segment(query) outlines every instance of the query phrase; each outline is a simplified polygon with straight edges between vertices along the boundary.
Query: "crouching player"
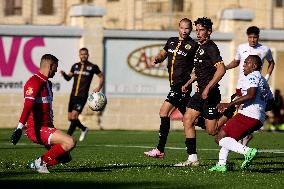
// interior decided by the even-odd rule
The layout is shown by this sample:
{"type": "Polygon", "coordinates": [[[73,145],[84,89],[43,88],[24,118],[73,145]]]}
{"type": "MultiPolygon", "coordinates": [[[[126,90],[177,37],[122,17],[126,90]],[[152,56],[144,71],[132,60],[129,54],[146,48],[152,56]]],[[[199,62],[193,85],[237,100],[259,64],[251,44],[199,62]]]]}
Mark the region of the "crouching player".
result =
{"type": "Polygon", "coordinates": [[[71,161],[70,151],[75,147],[76,142],[74,138],[54,128],[53,121],[53,117],[52,100],[53,102],[52,83],[47,79],[53,77],[57,71],[58,63],[58,59],[54,56],[50,54],[44,54],[41,59],[39,72],[29,78],[24,87],[24,105],[17,129],[13,133],[11,138],[13,145],[17,143],[21,136],[22,130],[25,124],[27,125],[26,134],[29,139],[35,143],[43,145],[49,150],[41,156],[28,164],[28,168],[38,171],[40,173],[49,173],[47,167],[55,165],[59,163],[66,163],[71,161]]]}
{"type": "Polygon", "coordinates": [[[257,130],[261,128],[265,120],[265,113],[268,101],[273,98],[272,93],[266,80],[260,73],[262,62],[259,56],[255,55],[250,55],[245,59],[243,68],[245,77],[244,83],[243,81],[242,86],[242,96],[239,98],[229,103],[222,103],[218,104],[218,109],[221,113],[226,109],[232,106],[243,104],[242,108],[238,112],[235,116],[228,120],[226,124],[222,126],[216,138],[216,142],[221,148],[219,154],[219,162],[213,167],[208,170],[213,171],[218,171],[223,172],[227,171],[226,163],[229,151],[233,151],[244,155],[245,159],[241,166],[242,169],[246,169],[250,164],[250,163],[257,153],[257,149],[248,147],[237,142],[239,140],[257,130]]]}

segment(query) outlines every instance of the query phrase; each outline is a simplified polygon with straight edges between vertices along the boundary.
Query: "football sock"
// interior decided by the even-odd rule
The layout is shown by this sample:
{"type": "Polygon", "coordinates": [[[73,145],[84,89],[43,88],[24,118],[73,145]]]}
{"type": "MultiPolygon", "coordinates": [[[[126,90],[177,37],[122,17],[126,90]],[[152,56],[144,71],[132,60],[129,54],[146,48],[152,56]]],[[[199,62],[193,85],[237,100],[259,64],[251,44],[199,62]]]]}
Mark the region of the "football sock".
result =
{"type": "Polygon", "coordinates": [[[69,162],[73,159],[72,158],[70,154],[70,152],[67,152],[57,158],[49,161],[47,166],[51,166],[56,165],[59,163],[63,163],[64,164],[69,162]]]}
{"type": "Polygon", "coordinates": [[[71,121],[69,128],[67,132],[68,136],[69,134],[71,137],[74,132],[76,128],[76,122],[75,121],[71,121]]]}
{"type": "Polygon", "coordinates": [[[219,158],[218,165],[226,165],[227,159],[229,154],[229,150],[224,147],[221,147],[220,151],[219,152],[219,158]]]}
{"type": "MultiPolygon", "coordinates": [[[[42,160],[47,164],[47,166],[55,165],[56,162],[53,160],[55,160],[61,156],[65,153],[67,152],[62,148],[63,147],[59,144],[57,144],[53,146],[42,156],[42,160]]],[[[58,161],[57,162],[58,164],[58,161]]]]}
{"type": "Polygon", "coordinates": [[[193,154],[197,154],[196,149],[196,138],[186,138],[185,143],[187,149],[187,153],[190,155],[193,154]]]}
{"type": "Polygon", "coordinates": [[[79,119],[78,119],[74,121],[77,127],[78,127],[83,131],[87,130],[86,129],[86,127],[81,123],[79,119]]]}
{"type": "Polygon", "coordinates": [[[249,148],[239,143],[234,139],[230,137],[226,137],[222,138],[219,142],[219,145],[222,147],[226,148],[228,150],[234,151],[234,152],[242,154],[246,154],[249,148]]]}
{"type": "Polygon", "coordinates": [[[161,123],[159,133],[159,142],[157,148],[159,151],[164,152],[164,150],[167,140],[168,135],[170,128],[170,118],[168,117],[161,117],[161,123]]]}

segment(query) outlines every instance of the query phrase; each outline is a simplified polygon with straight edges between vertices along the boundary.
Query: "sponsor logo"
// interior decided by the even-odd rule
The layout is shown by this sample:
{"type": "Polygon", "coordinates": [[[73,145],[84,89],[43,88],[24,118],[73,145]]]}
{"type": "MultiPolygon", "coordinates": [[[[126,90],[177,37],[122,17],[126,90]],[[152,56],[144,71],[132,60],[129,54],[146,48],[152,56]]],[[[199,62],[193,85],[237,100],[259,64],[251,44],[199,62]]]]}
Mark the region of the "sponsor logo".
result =
{"type": "Polygon", "coordinates": [[[204,50],[202,49],[201,49],[198,51],[199,55],[203,55],[204,54],[204,50]]]}
{"type": "Polygon", "coordinates": [[[33,94],[33,88],[32,87],[28,87],[28,89],[26,91],[26,95],[30,95],[33,94]]]}
{"type": "Polygon", "coordinates": [[[127,62],[130,68],[139,73],[145,75],[153,77],[157,77],[168,78],[167,63],[167,59],[166,59],[161,63],[159,63],[153,66],[151,63],[155,58],[155,57],[162,49],[164,45],[162,44],[155,44],[153,45],[143,46],[143,47],[136,49],[129,54],[127,60],[127,62]]]}
{"type": "Polygon", "coordinates": [[[189,44],[185,45],[185,49],[189,50],[190,48],[191,50],[191,46],[192,45],[189,44]]]}

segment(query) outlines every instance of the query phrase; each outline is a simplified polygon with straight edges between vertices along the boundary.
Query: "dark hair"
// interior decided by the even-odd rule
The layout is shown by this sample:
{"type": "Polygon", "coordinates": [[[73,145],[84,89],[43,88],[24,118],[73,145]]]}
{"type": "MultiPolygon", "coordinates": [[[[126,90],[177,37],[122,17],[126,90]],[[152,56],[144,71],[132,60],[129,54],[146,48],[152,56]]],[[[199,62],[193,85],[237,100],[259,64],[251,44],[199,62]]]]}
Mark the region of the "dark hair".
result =
{"type": "Polygon", "coordinates": [[[198,23],[199,24],[204,27],[208,30],[212,30],[212,27],[213,23],[210,18],[204,17],[200,18],[198,18],[195,22],[194,20],[195,27],[198,23]]]}
{"type": "Polygon", "coordinates": [[[179,24],[179,26],[181,22],[185,22],[189,24],[191,29],[192,27],[192,21],[191,20],[187,18],[184,18],[180,20],[179,24]]]}
{"type": "Polygon", "coordinates": [[[82,51],[86,51],[88,54],[88,49],[84,47],[80,49],[79,52],[82,51]]]}
{"type": "Polygon", "coordinates": [[[53,62],[54,63],[58,63],[58,61],[57,57],[53,56],[55,55],[49,54],[44,54],[41,58],[41,63],[46,60],[49,60],[53,62]]]}
{"type": "Polygon", "coordinates": [[[254,63],[255,63],[257,67],[256,70],[260,71],[258,70],[260,70],[262,66],[262,62],[261,58],[257,55],[249,55],[247,58],[252,60],[253,62],[254,63]]]}
{"type": "Polygon", "coordinates": [[[260,29],[256,26],[252,26],[248,28],[246,33],[248,34],[246,35],[254,34],[259,35],[260,31],[260,29]]]}

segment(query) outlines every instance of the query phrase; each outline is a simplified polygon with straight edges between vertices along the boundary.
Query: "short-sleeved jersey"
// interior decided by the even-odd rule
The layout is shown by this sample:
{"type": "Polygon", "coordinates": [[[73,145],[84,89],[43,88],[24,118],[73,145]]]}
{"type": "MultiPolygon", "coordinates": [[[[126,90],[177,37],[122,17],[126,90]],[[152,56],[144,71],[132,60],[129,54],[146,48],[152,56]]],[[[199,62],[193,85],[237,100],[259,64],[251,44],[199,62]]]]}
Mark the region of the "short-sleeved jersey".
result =
{"type": "Polygon", "coordinates": [[[48,78],[39,72],[38,73],[32,76],[26,83],[24,87],[24,98],[27,99],[33,100],[34,102],[31,113],[29,115],[27,122],[27,126],[30,127],[54,127],[53,122],[53,112],[52,105],[53,97],[52,88],[52,84],[48,79],[48,78]]]}
{"type": "Polygon", "coordinates": [[[193,61],[195,53],[198,47],[198,43],[196,43],[193,39],[189,37],[184,39],[176,37],[172,37],[170,38],[169,38],[163,49],[167,54],[168,62],[168,66],[167,64],[168,69],[170,85],[172,87],[180,87],[186,83],[190,78],[190,75],[192,72],[194,65],[193,61]]]}
{"type": "Polygon", "coordinates": [[[93,74],[100,74],[101,72],[101,71],[97,65],[93,64],[90,62],[86,62],[83,64],[80,62],[78,62],[73,65],[70,71],[73,75],[74,79],[74,81],[71,94],[73,96],[87,97],[93,76],[95,75],[93,74]]]}
{"type": "Polygon", "coordinates": [[[243,81],[245,77],[243,70],[243,67],[245,59],[250,55],[258,55],[261,59],[263,63],[265,58],[268,61],[272,61],[273,59],[271,51],[268,47],[260,44],[258,44],[254,47],[249,46],[249,44],[248,43],[244,43],[239,45],[236,53],[235,60],[239,60],[240,61],[239,68],[239,77],[237,85],[237,89],[240,89],[243,81]]]}
{"type": "MultiPolygon", "coordinates": [[[[219,50],[217,46],[212,40],[208,40],[207,42],[199,46],[199,47],[195,55],[194,62],[195,70],[195,74],[197,78],[198,87],[200,92],[202,92],[211,80],[212,80],[215,73],[217,69],[216,70],[216,65],[220,64],[224,64],[219,50]]],[[[215,86],[219,86],[218,84],[215,86]]]]}
{"type": "Polygon", "coordinates": [[[245,115],[245,116],[260,120],[263,123],[265,120],[265,109],[267,102],[267,100],[273,98],[273,96],[268,84],[266,80],[261,74],[259,71],[254,71],[246,76],[243,82],[241,87],[242,91],[242,95],[246,95],[249,88],[257,88],[256,95],[254,99],[245,102],[239,111],[239,113],[245,115]]]}

